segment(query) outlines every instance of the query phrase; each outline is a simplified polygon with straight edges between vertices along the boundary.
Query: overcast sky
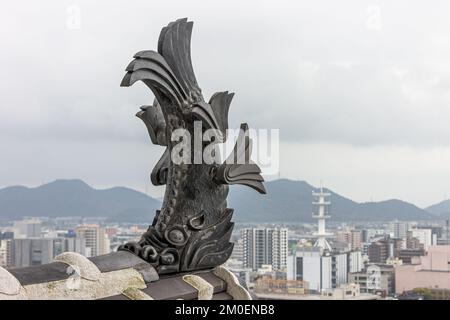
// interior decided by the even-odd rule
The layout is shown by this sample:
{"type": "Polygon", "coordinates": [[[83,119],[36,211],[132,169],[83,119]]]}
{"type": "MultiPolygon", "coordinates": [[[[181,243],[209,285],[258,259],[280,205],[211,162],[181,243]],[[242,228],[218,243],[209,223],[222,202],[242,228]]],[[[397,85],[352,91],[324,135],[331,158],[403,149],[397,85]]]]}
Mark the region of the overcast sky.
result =
{"type": "Polygon", "coordinates": [[[156,49],[160,28],[171,21],[184,16],[193,21],[192,58],[198,81],[206,98],[216,91],[230,90],[236,93],[230,111],[231,128],[244,121],[254,128],[280,128],[280,177],[305,180],[314,185],[321,183],[340,194],[358,201],[375,201],[397,198],[424,206],[440,201],[450,193],[450,27],[449,1],[363,1],[186,1],[15,1],[2,4],[0,12],[0,148],[0,186],[20,184],[34,186],[60,178],[79,178],[98,188],[122,185],[160,196],[164,188],[151,186],[148,175],[162,152],[162,148],[151,144],[144,126],[134,115],[140,105],[152,103],[152,93],[141,84],[128,89],[119,87],[126,66],[138,50],[156,49]]]}

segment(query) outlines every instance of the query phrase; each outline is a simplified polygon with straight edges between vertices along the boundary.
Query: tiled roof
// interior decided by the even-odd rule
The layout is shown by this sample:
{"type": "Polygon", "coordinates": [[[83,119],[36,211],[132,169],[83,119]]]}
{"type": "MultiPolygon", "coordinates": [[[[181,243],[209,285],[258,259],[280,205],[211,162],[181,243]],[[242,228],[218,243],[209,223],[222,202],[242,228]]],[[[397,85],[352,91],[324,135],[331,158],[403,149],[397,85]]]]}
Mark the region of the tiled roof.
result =
{"type": "Polygon", "coordinates": [[[222,267],[188,273],[181,273],[159,277],[152,265],[130,253],[122,251],[89,259],[76,253],[64,253],[55,258],[55,261],[49,264],[22,268],[4,269],[0,267],[0,299],[78,299],[149,300],[172,299],[194,300],[199,299],[218,299],[222,300],[237,299],[250,299],[248,292],[240,285],[235,276],[226,269],[222,267]]]}

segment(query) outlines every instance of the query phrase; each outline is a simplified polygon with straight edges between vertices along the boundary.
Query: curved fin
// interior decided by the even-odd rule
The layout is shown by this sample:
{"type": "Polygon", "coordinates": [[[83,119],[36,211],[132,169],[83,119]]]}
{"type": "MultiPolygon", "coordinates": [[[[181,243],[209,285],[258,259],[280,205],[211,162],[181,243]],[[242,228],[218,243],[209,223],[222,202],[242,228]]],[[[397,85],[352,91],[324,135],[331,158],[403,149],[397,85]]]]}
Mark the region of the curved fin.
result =
{"type": "Polygon", "coordinates": [[[217,120],[218,125],[218,129],[220,129],[222,133],[224,138],[224,143],[226,139],[226,131],[228,128],[228,114],[230,105],[234,95],[234,93],[228,93],[228,91],[223,92],[216,92],[210,99],[209,103],[211,106],[217,120]]]}
{"type": "MultiPolygon", "coordinates": [[[[196,104],[192,107],[191,113],[198,118],[205,124],[207,129],[217,129],[221,131],[218,133],[222,134],[223,133],[220,129],[219,123],[214,112],[210,104],[203,102],[201,102],[196,104]]],[[[221,141],[224,137],[218,137],[221,141]]]]}
{"type": "MultiPolygon", "coordinates": [[[[174,106],[179,108],[183,107],[183,103],[187,98],[186,92],[182,88],[173,72],[164,60],[158,53],[146,51],[145,55],[142,51],[136,55],[142,56],[146,55],[150,58],[143,58],[137,57],[127,66],[126,70],[127,72],[121,82],[121,86],[130,86],[139,81],[143,82],[152,90],[160,104],[168,100],[170,101],[170,107],[174,106]]],[[[166,105],[161,106],[166,107],[166,105]]]]}
{"type": "Polygon", "coordinates": [[[191,38],[193,22],[188,22],[186,17],[170,23],[162,29],[158,42],[158,52],[163,56],[181,84],[185,91],[194,103],[197,102],[203,101],[201,90],[196,80],[192,65],[191,56],[191,38]]]}
{"type": "Polygon", "coordinates": [[[232,153],[227,158],[223,164],[218,167],[215,173],[215,181],[222,184],[226,184],[230,185],[235,184],[240,184],[252,188],[260,193],[264,194],[267,193],[263,184],[264,178],[260,175],[261,171],[257,164],[252,162],[250,158],[251,154],[252,142],[248,135],[248,124],[241,124],[241,130],[232,153]]]}
{"type": "Polygon", "coordinates": [[[151,180],[152,184],[156,186],[160,185],[164,185],[168,182],[167,181],[168,170],[170,162],[170,153],[169,148],[166,148],[166,149],[159,161],[157,163],[152,171],[151,176],[151,180]]]}
{"type": "Polygon", "coordinates": [[[142,106],[140,111],[135,115],[143,121],[147,128],[150,137],[153,144],[164,146],[167,146],[166,131],[166,124],[163,113],[161,107],[155,98],[154,104],[151,106],[142,106]]]}

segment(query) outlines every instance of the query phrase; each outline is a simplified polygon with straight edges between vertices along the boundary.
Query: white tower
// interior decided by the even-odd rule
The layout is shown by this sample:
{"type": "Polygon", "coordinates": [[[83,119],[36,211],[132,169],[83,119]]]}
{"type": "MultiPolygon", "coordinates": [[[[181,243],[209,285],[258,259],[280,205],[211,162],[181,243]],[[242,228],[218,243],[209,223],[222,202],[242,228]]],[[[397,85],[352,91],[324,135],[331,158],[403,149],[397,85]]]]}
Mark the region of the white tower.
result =
{"type": "Polygon", "coordinates": [[[331,216],[328,213],[328,208],[331,202],[327,200],[331,193],[324,192],[322,186],[319,192],[313,192],[313,197],[315,198],[313,202],[313,207],[317,208],[317,212],[313,212],[312,217],[318,219],[318,232],[314,234],[317,238],[317,240],[313,246],[319,247],[323,250],[327,250],[331,251],[331,247],[326,238],[332,236],[332,234],[326,233],[325,220],[331,216]]]}

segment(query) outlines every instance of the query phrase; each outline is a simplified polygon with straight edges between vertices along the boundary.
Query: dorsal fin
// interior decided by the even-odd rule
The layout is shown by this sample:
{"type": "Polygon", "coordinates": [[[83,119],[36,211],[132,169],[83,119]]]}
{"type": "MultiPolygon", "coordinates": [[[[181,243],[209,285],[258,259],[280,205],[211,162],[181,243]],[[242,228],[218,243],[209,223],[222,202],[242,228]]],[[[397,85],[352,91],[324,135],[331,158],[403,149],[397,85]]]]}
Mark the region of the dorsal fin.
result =
{"type": "Polygon", "coordinates": [[[158,51],[165,59],[185,91],[192,100],[191,103],[204,101],[193,70],[191,58],[191,49],[190,47],[193,22],[188,22],[186,17],[170,23],[165,27],[161,31],[158,43],[158,51]]]}

